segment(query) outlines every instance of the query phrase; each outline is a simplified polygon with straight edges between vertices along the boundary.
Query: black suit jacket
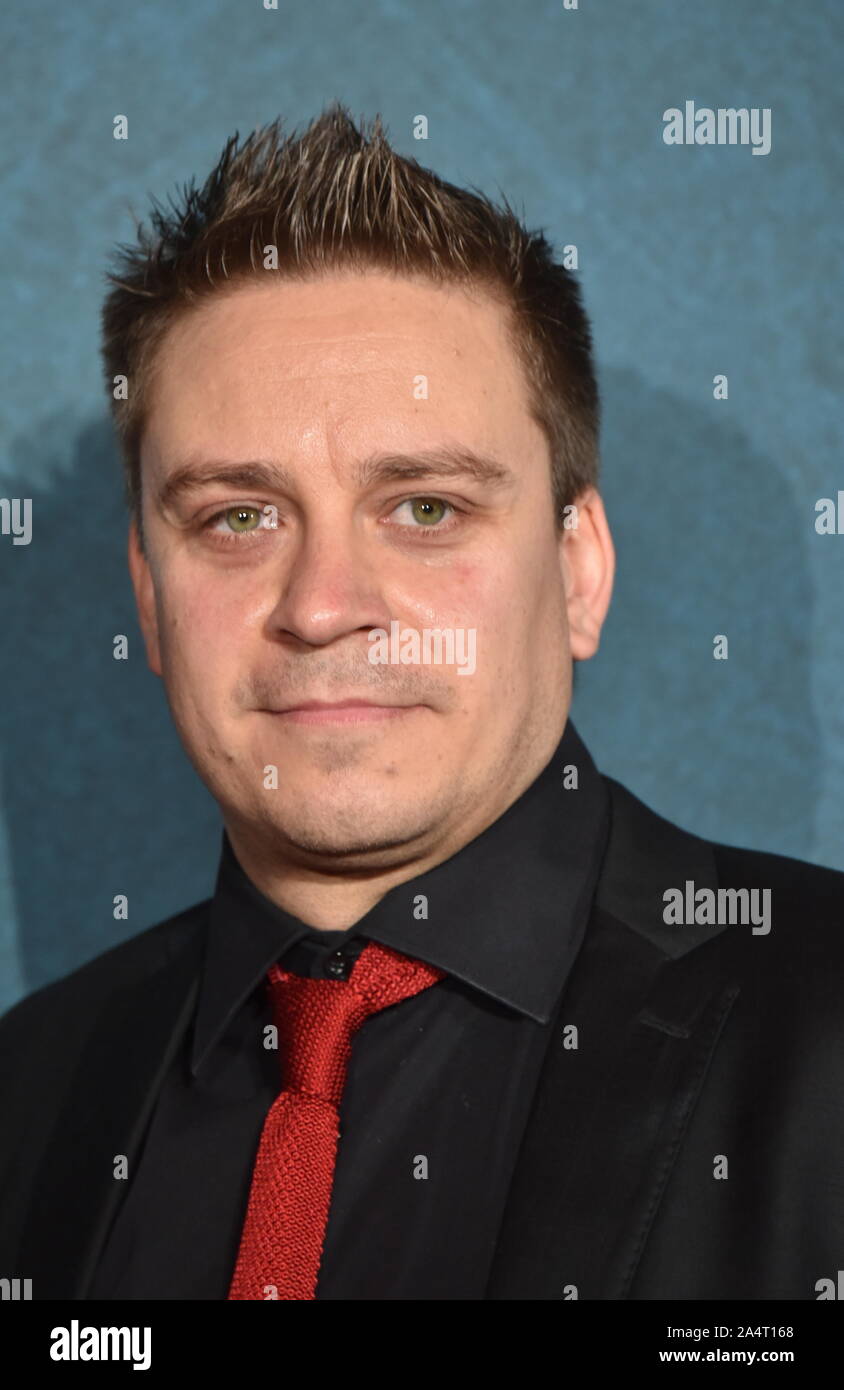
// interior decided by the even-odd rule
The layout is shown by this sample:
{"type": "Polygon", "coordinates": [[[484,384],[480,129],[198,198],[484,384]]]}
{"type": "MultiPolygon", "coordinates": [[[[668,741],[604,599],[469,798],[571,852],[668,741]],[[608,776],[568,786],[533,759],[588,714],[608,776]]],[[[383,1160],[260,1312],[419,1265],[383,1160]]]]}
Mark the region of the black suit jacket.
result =
{"type": "MultiPolygon", "coordinates": [[[[671,825],[610,778],[611,831],[587,930],[564,993],[512,1183],[486,1297],[490,1299],[814,1299],[844,1265],[844,874],[783,857],[712,844],[671,825]],[[773,925],[765,936],[746,925],[665,925],[663,894],[689,881],[699,888],[770,888],[773,925]]],[[[33,1298],[85,1298],[106,1236],[127,1185],[113,1178],[111,1155],[126,1154],[132,1171],[161,1083],[193,1017],[208,908],[206,901],[144,932],[17,1004],[0,1022],[0,1276],[33,1279],[33,1298]]]]}

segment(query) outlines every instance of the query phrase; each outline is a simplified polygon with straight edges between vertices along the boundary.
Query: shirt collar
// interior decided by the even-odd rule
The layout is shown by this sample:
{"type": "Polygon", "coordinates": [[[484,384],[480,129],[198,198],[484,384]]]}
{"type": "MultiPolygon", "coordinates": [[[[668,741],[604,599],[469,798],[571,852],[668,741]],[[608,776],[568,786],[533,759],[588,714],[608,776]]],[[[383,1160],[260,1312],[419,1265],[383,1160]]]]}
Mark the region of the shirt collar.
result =
{"type": "MultiPolygon", "coordinates": [[[[478,836],[436,867],[392,889],[348,931],[423,960],[541,1023],[548,1021],[582,940],[609,831],[609,795],[604,781],[570,720],[549,763],[515,802],[478,836]],[[427,898],[427,918],[413,915],[420,894],[427,898]],[[576,768],[577,786],[570,785],[572,767],[576,768]]],[[[191,1070],[195,1073],[244,1000],[261,984],[270,965],[313,930],[265,897],[242,870],[224,830],[216,888],[213,895],[192,1048],[191,1070]]],[[[336,945],[336,932],[326,940],[336,945]]]]}

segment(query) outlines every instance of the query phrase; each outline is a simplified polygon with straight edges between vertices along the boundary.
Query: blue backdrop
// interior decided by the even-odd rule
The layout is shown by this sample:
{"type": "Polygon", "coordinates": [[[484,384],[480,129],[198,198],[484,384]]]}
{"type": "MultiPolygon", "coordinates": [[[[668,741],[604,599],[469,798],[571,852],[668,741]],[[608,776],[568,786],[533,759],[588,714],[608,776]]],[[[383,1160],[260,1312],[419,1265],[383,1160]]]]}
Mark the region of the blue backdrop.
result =
{"type": "Polygon", "coordinates": [[[266,10],[260,0],[148,0],[144,5],[84,0],[69,8],[7,0],[0,29],[8,74],[2,99],[6,380],[0,494],[34,499],[32,543],[16,546],[0,535],[4,688],[0,774],[0,1006],[212,891],[221,829],[217,810],[180,749],[159,682],[147,671],[126,570],[120,471],[101,389],[97,351],[103,268],[113,242],[131,237],[133,215],[194,173],[204,176],[228,136],[280,115],[299,126],[336,97],[367,119],[380,110],[395,146],[452,180],[506,196],[559,246],[575,244],[594,329],[604,403],[603,488],[620,558],[617,592],[599,657],[578,670],[574,717],[597,762],[660,812],[705,835],[844,868],[844,625],[841,621],[843,536],[816,534],[815,502],[844,488],[838,402],[841,366],[842,23],[841,0],[714,0],[694,5],[668,0],[553,0],[427,0],[318,1],[266,10]],[[771,108],[771,153],[754,157],[749,146],[666,146],[662,112],[690,100],[699,106],[771,108]],[[129,634],[130,661],[112,660],[112,637],[129,634]],[[112,920],[114,894],[129,895],[129,921],[112,920]],[[729,636],[729,660],[713,660],[714,635],[729,636]],[[129,140],[112,139],[114,115],[129,117],[129,140]],[[412,139],[416,115],[428,116],[428,141],[412,139]],[[715,375],[728,376],[728,400],[713,398],[715,375]]]}

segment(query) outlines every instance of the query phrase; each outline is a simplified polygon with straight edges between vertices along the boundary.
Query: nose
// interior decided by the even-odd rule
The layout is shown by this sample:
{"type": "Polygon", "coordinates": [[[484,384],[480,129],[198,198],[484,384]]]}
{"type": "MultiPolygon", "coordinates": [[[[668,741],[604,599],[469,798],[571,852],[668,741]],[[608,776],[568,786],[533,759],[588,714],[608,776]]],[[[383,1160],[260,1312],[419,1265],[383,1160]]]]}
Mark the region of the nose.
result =
{"type": "Polygon", "coordinates": [[[303,526],[285,557],[278,581],[278,599],[270,619],[277,633],[285,632],[312,646],[326,645],[351,633],[376,627],[389,628],[390,610],[384,594],[384,575],[378,564],[377,549],[352,519],[339,520],[335,514],[330,523],[327,519],[303,526]]]}

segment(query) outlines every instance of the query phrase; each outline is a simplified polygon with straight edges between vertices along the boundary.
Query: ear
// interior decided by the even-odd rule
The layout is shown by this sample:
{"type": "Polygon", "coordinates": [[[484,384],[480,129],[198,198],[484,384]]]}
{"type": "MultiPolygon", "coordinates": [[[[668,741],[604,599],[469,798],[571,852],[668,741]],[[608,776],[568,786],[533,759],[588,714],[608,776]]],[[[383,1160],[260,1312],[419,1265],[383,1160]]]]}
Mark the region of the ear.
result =
{"type": "Polygon", "coordinates": [[[573,660],[586,660],[598,651],[601,630],[610,604],[615,568],[615,552],[602,500],[595,488],[588,488],[578,499],[566,516],[567,523],[559,533],[559,556],[566,597],[571,653],[573,660]]]}
{"type": "Polygon", "coordinates": [[[141,548],[135,519],[130,522],[128,541],[128,564],[141,628],[144,639],[149,667],[158,676],[162,675],[157,613],[153,581],[148,561],[141,548]]]}

